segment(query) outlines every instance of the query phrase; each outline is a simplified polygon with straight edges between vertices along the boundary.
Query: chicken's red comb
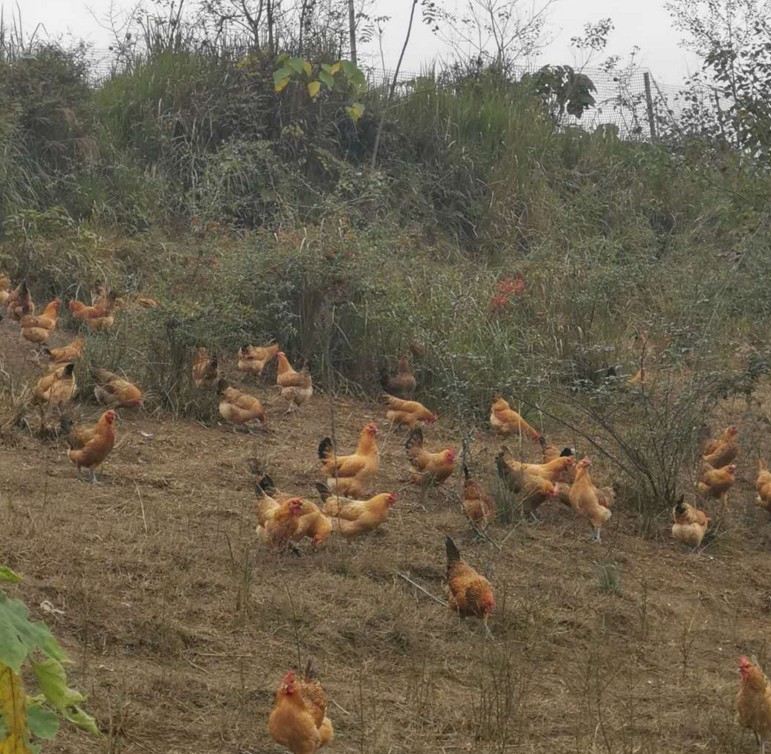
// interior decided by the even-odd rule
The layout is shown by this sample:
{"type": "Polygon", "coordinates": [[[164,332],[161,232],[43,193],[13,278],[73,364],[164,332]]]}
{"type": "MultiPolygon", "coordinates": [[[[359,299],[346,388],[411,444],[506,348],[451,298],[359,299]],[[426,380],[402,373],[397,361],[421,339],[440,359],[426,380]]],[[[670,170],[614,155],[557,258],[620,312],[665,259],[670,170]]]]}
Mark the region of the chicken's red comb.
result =
{"type": "Polygon", "coordinates": [[[748,667],[752,664],[750,660],[745,656],[741,656],[739,663],[740,668],[741,667],[748,667]]]}

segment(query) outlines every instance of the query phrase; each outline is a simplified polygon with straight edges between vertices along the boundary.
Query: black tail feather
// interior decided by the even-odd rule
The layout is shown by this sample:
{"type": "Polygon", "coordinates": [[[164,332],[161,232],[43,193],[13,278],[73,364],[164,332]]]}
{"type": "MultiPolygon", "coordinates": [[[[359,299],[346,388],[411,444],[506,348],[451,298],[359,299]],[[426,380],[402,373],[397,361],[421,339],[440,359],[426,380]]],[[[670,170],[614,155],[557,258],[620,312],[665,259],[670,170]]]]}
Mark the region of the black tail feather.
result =
{"type": "Polygon", "coordinates": [[[267,496],[271,496],[276,493],[276,489],[275,484],[269,475],[264,475],[259,481],[255,482],[255,492],[258,497],[267,496]]]}
{"type": "Polygon", "coordinates": [[[318,492],[323,503],[325,503],[332,493],[329,487],[324,483],[316,483],[316,488],[318,492]]]}
{"type": "Polygon", "coordinates": [[[460,561],[461,559],[460,553],[451,537],[446,536],[445,540],[445,544],[447,559],[448,568],[453,563],[460,561]]]}
{"type": "Polygon", "coordinates": [[[406,439],[405,444],[405,448],[409,449],[416,446],[418,447],[422,447],[424,439],[423,436],[423,432],[421,427],[414,427],[410,432],[406,439]]]}
{"type": "Polygon", "coordinates": [[[333,453],[334,449],[332,441],[330,437],[324,437],[321,441],[318,447],[318,453],[319,459],[323,461],[328,459],[329,456],[333,453]]]}

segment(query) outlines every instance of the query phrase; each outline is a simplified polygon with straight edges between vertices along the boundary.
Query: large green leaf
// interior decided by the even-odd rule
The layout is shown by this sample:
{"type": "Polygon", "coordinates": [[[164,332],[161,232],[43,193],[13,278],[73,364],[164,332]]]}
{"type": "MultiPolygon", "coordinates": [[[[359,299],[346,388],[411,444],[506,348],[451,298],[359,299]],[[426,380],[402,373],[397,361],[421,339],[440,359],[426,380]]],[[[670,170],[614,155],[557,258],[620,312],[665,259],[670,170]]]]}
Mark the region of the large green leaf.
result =
{"type": "MultiPolygon", "coordinates": [[[[63,662],[69,662],[68,657],[48,628],[44,623],[37,621],[33,622],[29,620],[27,607],[21,601],[9,599],[0,591],[0,624],[3,619],[9,622],[15,631],[18,640],[24,644],[28,651],[38,649],[48,656],[63,662]]],[[[5,646],[0,640],[0,653],[5,646]]]]}
{"type": "Polygon", "coordinates": [[[286,85],[291,78],[293,70],[287,67],[281,67],[273,73],[274,87],[277,91],[281,91],[286,85]]]}
{"type": "Polygon", "coordinates": [[[334,82],[335,84],[334,76],[326,70],[322,70],[319,74],[319,80],[327,86],[330,90],[334,88],[334,82]]]}
{"type": "Polygon", "coordinates": [[[39,686],[45,697],[53,706],[62,711],[67,708],[73,707],[86,699],[83,695],[67,686],[66,672],[60,663],[54,659],[48,658],[40,662],[31,661],[32,668],[38,680],[39,686]]]}
{"type": "Polygon", "coordinates": [[[3,594],[0,598],[0,662],[18,673],[28,653],[28,649],[20,639],[13,617],[8,607],[9,599],[2,600],[3,594]]]}
{"type": "Polygon", "coordinates": [[[95,719],[76,706],[66,709],[63,713],[65,719],[80,729],[84,731],[99,737],[102,735],[97,726],[95,719]]]}
{"type": "Polygon", "coordinates": [[[27,724],[30,731],[35,737],[44,740],[50,740],[54,738],[59,728],[59,720],[55,713],[48,709],[38,702],[32,702],[27,709],[27,724]]]}
{"type": "Polygon", "coordinates": [[[298,74],[303,74],[305,69],[306,62],[303,58],[297,57],[293,57],[286,61],[286,66],[291,69],[298,74]]]}

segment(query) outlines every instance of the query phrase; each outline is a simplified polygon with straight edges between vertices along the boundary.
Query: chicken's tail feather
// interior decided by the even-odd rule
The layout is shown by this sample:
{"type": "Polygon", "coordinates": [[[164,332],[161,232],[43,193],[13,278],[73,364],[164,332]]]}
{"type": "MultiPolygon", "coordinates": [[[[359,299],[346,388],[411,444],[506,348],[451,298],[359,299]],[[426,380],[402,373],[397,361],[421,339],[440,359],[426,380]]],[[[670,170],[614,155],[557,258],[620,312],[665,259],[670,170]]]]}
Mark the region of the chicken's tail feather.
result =
{"type": "Polygon", "coordinates": [[[448,567],[452,564],[461,560],[460,553],[451,537],[446,536],[445,540],[445,544],[447,559],[447,563],[448,567]]]}
{"type": "Polygon", "coordinates": [[[332,496],[332,492],[326,483],[316,483],[316,488],[320,496],[321,500],[325,503],[330,496],[332,496]]]}
{"type": "Polygon", "coordinates": [[[408,450],[414,447],[419,448],[423,447],[423,441],[424,441],[422,429],[421,427],[415,427],[410,432],[405,442],[405,448],[408,450]]]}
{"type": "Polygon", "coordinates": [[[332,441],[330,437],[324,437],[321,441],[318,447],[318,455],[320,460],[324,461],[328,460],[333,453],[334,449],[332,441]]]}
{"type": "Polygon", "coordinates": [[[258,497],[268,496],[273,494],[277,491],[275,485],[272,479],[269,475],[265,475],[260,480],[255,482],[255,492],[258,497]]]}

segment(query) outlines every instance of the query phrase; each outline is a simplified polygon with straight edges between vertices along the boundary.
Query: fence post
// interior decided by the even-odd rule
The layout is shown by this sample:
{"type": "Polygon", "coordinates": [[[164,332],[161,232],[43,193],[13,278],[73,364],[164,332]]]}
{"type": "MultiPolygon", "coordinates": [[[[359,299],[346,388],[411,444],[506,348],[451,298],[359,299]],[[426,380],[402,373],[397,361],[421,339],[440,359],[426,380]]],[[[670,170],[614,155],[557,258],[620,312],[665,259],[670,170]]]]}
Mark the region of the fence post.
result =
{"type": "Polygon", "coordinates": [[[643,74],[645,94],[647,109],[647,114],[651,141],[655,142],[657,138],[652,96],[649,72],[645,71],[643,74]]]}

